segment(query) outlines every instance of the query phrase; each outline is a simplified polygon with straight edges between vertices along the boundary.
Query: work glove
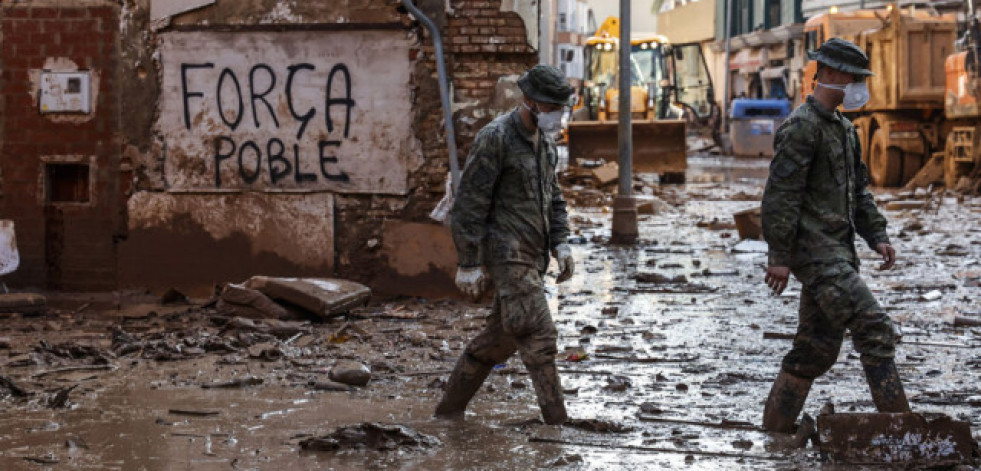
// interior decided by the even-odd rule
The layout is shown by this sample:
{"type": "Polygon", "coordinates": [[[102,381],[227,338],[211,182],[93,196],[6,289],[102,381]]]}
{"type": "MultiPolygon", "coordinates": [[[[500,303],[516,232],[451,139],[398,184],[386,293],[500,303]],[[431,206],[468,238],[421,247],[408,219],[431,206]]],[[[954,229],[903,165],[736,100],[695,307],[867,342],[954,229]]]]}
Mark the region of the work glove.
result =
{"type": "Polygon", "coordinates": [[[483,267],[479,266],[475,267],[459,267],[456,274],[455,283],[458,289],[472,298],[478,299],[483,290],[486,276],[483,267]]]}
{"type": "Polygon", "coordinates": [[[571,253],[571,249],[568,244],[562,243],[555,247],[553,254],[556,259],[559,271],[560,272],[556,280],[557,283],[561,283],[569,279],[573,276],[575,263],[571,253]]]}

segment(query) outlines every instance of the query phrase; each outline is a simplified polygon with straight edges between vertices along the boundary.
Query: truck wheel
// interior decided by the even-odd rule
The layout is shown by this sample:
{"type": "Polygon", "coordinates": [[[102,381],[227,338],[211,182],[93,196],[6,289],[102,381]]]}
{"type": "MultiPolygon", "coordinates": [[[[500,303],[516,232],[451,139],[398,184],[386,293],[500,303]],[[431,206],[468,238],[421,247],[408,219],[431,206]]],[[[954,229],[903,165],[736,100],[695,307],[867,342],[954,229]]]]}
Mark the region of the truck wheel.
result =
{"type": "Polygon", "coordinates": [[[883,187],[895,187],[900,185],[903,174],[902,170],[903,162],[902,152],[898,149],[887,146],[887,133],[881,129],[877,129],[874,133],[870,150],[869,165],[869,171],[872,183],[876,186],[883,187]]]}

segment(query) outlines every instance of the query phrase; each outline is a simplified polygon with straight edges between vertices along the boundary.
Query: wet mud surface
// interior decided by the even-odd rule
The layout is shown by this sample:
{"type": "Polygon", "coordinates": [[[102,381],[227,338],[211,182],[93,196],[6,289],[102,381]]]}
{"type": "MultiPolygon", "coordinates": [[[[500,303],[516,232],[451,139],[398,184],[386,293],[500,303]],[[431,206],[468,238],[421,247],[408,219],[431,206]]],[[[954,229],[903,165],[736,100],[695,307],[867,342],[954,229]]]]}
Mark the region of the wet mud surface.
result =
{"type": "MultiPolygon", "coordinates": [[[[548,296],[559,331],[560,371],[572,425],[542,426],[529,379],[517,355],[496,369],[475,398],[463,423],[430,418],[447,374],[469,338],[477,334],[490,304],[406,298],[379,300],[332,321],[251,326],[222,316],[201,304],[161,306],[156,298],[136,295],[50,296],[50,310],[40,315],[0,314],[0,469],[240,470],[253,469],[792,469],[821,467],[820,455],[813,447],[797,450],[759,430],[764,399],[794,333],[799,285],[793,282],[783,296],[770,296],[762,280],[766,259],[762,244],[740,242],[730,215],[758,204],[766,174],[766,161],[692,157],[686,185],[642,188],[662,201],[660,214],[640,216],[641,241],[633,247],[607,245],[611,211],[601,206],[573,208],[575,277],[563,285],[548,284],[548,296]],[[350,386],[332,381],[332,368],[364,364],[372,374],[366,386],[350,386]]],[[[981,344],[981,328],[963,320],[981,320],[981,199],[923,192],[912,195],[878,191],[882,209],[892,200],[919,201],[920,209],[884,210],[900,260],[892,271],[878,272],[876,254],[860,246],[864,279],[902,330],[896,361],[914,412],[941,412],[970,423],[976,435],[981,419],[981,365],[976,353],[981,344]]],[[[835,367],[815,383],[804,410],[812,415],[830,401],[838,411],[875,411],[856,355],[847,340],[835,367]]]]}

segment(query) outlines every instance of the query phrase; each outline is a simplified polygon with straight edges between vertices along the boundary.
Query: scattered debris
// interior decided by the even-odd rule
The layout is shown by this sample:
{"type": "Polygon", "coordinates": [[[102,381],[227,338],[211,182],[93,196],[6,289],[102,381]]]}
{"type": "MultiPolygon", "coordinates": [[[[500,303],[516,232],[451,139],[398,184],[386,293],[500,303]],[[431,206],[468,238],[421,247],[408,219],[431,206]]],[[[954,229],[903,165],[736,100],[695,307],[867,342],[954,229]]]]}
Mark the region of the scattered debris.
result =
{"type": "Polygon", "coordinates": [[[186,295],[179,291],[173,288],[170,288],[162,295],[160,300],[160,304],[165,305],[190,305],[190,299],[186,295]]]}
{"type": "Polygon", "coordinates": [[[206,383],[201,385],[201,387],[207,389],[230,388],[241,388],[249,386],[259,385],[263,384],[264,379],[250,376],[248,377],[228,381],[213,383],[206,383]]]}
{"type": "Polygon", "coordinates": [[[838,413],[818,416],[817,424],[821,453],[834,463],[869,464],[892,464],[901,463],[905,466],[947,466],[970,463],[975,445],[968,423],[954,420],[946,415],[933,415],[929,417],[919,414],[885,414],[838,413]]]}
{"type": "Polygon", "coordinates": [[[288,311],[260,291],[236,284],[230,283],[223,288],[216,306],[218,313],[231,316],[241,316],[254,319],[279,319],[289,316],[288,311]]]}
{"type": "Polygon", "coordinates": [[[607,378],[607,384],[602,388],[605,390],[615,392],[621,392],[625,391],[632,386],[630,379],[628,377],[619,375],[615,375],[607,378]]]}
{"type": "Polygon", "coordinates": [[[301,449],[311,451],[335,451],[341,449],[366,449],[380,451],[392,451],[396,450],[405,451],[413,449],[428,449],[443,445],[436,437],[424,434],[404,425],[388,425],[370,422],[357,425],[341,427],[329,435],[304,439],[300,443],[301,449]]]}
{"type": "Polygon", "coordinates": [[[611,161],[592,169],[591,172],[592,177],[596,180],[598,186],[602,187],[617,182],[619,179],[619,167],[617,161],[611,161]]]}
{"type": "Polygon", "coordinates": [[[561,467],[581,463],[584,461],[582,455],[576,454],[565,454],[551,463],[549,467],[561,467]]]}
{"type": "Polygon", "coordinates": [[[596,419],[569,419],[562,425],[569,427],[596,433],[627,433],[634,430],[632,427],[626,426],[621,423],[613,421],[596,419]]]}
{"type": "Polygon", "coordinates": [[[314,390],[319,391],[342,392],[350,392],[355,390],[355,388],[349,385],[333,381],[326,381],[320,382],[312,381],[307,384],[314,390]]]}
{"type": "Polygon", "coordinates": [[[976,327],[981,326],[981,319],[961,316],[955,316],[953,324],[954,327],[976,327]]]}
{"type": "Polygon", "coordinates": [[[11,313],[15,312],[25,314],[36,314],[45,310],[47,301],[43,295],[32,293],[7,293],[5,294],[0,294],[0,313],[11,313]]]}
{"type": "Polygon", "coordinates": [[[940,299],[942,296],[942,292],[938,290],[933,290],[928,292],[921,295],[921,299],[928,301],[934,301],[940,299]]]}
{"type": "Polygon", "coordinates": [[[276,278],[260,276],[255,276],[245,282],[245,287],[257,290],[275,300],[284,301],[302,308],[319,317],[326,318],[332,317],[346,312],[352,308],[366,303],[371,295],[371,291],[367,286],[347,280],[320,278],[276,278]]]}
{"type": "Polygon", "coordinates": [[[761,207],[757,206],[749,209],[740,211],[733,214],[736,228],[739,235],[740,239],[762,239],[761,207]]]}
{"type": "Polygon", "coordinates": [[[928,201],[922,200],[897,200],[895,201],[891,201],[886,204],[886,210],[895,211],[902,210],[921,209],[925,207],[928,201]]]}
{"type": "Polygon", "coordinates": [[[923,187],[929,187],[930,185],[944,182],[944,167],[943,162],[944,152],[938,152],[933,155],[904,187],[905,190],[914,190],[923,187]]]}
{"type": "Polygon", "coordinates": [[[59,389],[47,402],[47,407],[54,409],[67,408],[69,404],[69,394],[78,386],[77,384],[59,389]]]}
{"type": "Polygon", "coordinates": [[[764,241],[749,239],[741,241],[734,246],[733,245],[732,251],[736,253],[766,253],[768,250],[768,244],[764,241]]]}
{"type": "Polygon", "coordinates": [[[198,410],[176,409],[169,409],[167,413],[178,415],[199,416],[197,417],[219,415],[221,411],[206,411],[198,410]]]}
{"type": "Polygon", "coordinates": [[[0,388],[4,388],[10,391],[11,395],[18,397],[27,397],[31,394],[19,386],[9,377],[0,375],[0,388]]]}
{"type": "Polygon", "coordinates": [[[669,277],[658,273],[650,273],[640,272],[635,275],[635,280],[639,282],[656,284],[675,283],[687,283],[688,279],[683,275],[677,275],[673,277],[669,277]]]}
{"type": "Polygon", "coordinates": [[[349,385],[361,387],[366,386],[371,379],[372,375],[368,367],[362,363],[356,362],[343,362],[334,366],[330,371],[328,376],[330,380],[349,385]]]}

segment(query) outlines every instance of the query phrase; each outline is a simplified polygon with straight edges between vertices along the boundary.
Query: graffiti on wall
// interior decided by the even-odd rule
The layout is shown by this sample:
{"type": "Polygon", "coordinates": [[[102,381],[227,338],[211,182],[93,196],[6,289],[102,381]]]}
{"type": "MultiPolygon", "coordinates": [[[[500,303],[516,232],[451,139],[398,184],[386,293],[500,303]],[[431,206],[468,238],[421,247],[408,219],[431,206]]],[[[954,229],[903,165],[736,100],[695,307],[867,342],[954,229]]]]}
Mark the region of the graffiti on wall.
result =
{"type": "Polygon", "coordinates": [[[180,190],[300,190],[403,194],[407,192],[407,175],[413,162],[419,159],[419,146],[411,131],[409,43],[402,32],[178,32],[165,34],[161,52],[163,68],[163,88],[157,128],[166,148],[165,171],[170,187],[180,190]]]}

